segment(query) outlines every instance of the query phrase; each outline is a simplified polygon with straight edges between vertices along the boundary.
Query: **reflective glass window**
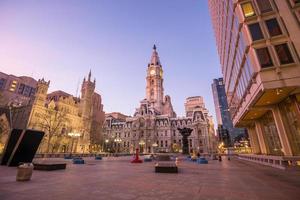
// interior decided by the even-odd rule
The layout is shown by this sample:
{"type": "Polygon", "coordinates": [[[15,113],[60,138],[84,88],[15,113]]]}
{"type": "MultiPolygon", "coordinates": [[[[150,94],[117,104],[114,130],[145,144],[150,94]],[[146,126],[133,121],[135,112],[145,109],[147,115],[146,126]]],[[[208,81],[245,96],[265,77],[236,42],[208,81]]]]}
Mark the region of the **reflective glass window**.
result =
{"type": "Polygon", "coordinates": [[[279,106],[281,113],[283,121],[288,137],[289,141],[291,145],[292,149],[294,155],[300,155],[300,114],[298,111],[296,99],[293,100],[289,98],[287,98],[284,102],[280,103],[279,106]]]}
{"type": "Polygon", "coordinates": [[[267,47],[259,49],[256,49],[256,53],[259,61],[262,68],[270,67],[274,65],[273,64],[269,51],[267,47]]]}
{"type": "Polygon", "coordinates": [[[273,10],[271,4],[269,0],[258,0],[256,1],[258,6],[261,13],[264,13],[269,12],[273,10]]]}
{"type": "Polygon", "coordinates": [[[291,54],[287,44],[286,43],[284,44],[276,45],[275,48],[277,55],[280,61],[280,64],[285,64],[294,63],[294,61],[291,54]]]}
{"type": "Polygon", "coordinates": [[[255,23],[253,24],[249,24],[248,27],[252,37],[253,42],[254,41],[258,40],[263,39],[263,36],[259,23],[255,23]]]}
{"type": "Polygon", "coordinates": [[[264,136],[266,142],[266,146],[268,150],[268,153],[272,155],[283,155],[283,153],[281,150],[282,148],[278,133],[276,125],[274,120],[273,115],[271,111],[268,111],[262,118],[261,120],[260,120],[263,126],[263,130],[264,136]]]}
{"type": "Polygon", "coordinates": [[[268,31],[271,37],[279,35],[283,34],[282,33],[281,29],[276,18],[271,19],[267,20],[266,19],[266,23],[268,31]]]}

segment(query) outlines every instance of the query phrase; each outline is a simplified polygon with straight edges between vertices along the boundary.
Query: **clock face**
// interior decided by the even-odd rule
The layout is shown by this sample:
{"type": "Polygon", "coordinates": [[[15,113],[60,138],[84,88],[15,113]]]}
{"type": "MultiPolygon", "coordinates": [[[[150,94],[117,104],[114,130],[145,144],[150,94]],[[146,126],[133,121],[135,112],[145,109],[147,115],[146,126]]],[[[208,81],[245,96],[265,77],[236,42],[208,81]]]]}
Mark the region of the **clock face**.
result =
{"type": "Polygon", "coordinates": [[[155,74],[155,70],[153,68],[150,72],[150,75],[154,75],[155,74]]]}

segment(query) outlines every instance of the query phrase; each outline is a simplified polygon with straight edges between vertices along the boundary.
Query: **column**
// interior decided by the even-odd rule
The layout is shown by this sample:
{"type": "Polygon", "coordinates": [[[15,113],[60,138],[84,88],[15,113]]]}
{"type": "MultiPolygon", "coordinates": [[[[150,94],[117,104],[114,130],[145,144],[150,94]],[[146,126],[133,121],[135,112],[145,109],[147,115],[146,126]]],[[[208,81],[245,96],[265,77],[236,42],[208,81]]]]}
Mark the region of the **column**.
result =
{"type": "Polygon", "coordinates": [[[255,128],[257,135],[258,140],[260,148],[262,154],[266,154],[268,153],[265,141],[263,135],[262,127],[261,123],[257,120],[256,122],[255,120],[255,128]]]}
{"type": "Polygon", "coordinates": [[[278,105],[277,105],[272,108],[272,111],[274,119],[277,129],[280,140],[282,146],[282,150],[284,154],[284,155],[289,156],[293,156],[292,151],[287,134],[286,130],[285,129],[278,105]]]}
{"type": "Polygon", "coordinates": [[[255,131],[255,127],[251,127],[247,128],[249,134],[251,147],[252,147],[253,153],[260,154],[258,153],[262,153],[261,152],[258,139],[257,134],[255,131]]]}

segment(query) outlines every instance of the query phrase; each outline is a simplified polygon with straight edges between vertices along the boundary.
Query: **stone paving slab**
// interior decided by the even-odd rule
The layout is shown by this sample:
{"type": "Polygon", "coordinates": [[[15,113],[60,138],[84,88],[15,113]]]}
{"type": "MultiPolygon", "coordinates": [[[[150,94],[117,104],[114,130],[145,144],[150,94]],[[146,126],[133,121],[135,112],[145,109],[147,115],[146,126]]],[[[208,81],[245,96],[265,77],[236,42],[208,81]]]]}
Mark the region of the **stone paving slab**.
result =
{"type": "Polygon", "coordinates": [[[31,182],[16,182],[15,177],[17,168],[0,166],[0,200],[18,199],[27,200],[40,199],[44,200],[61,199],[87,200],[100,199],[113,199],[128,200],[143,199],[147,200],[162,199],[166,200],[171,199],[200,200],[204,199],[213,200],[237,200],[241,199],[254,200],[266,200],[270,199],[275,200],[288,200],[299,199],[300,195],[300,171],[285,171],[268,167],[262,166],[244,161],[234,160],[228,161],[224,159],[222,162],[208,160],[210,164],[200,165],[194,162],[186,161],[179,163],[179,174],[161,174],[154,173],[154,166],[155,162],[150,162],[139,164],[134,164],[130,163],[130,157],[119,157],[117,158],[104,158],[104,160],[98,161],[91,158],[85,158],[87,164],[81,165],[73,165],[70,160],[56,159],[52,159],[56,161],[64,161],[68,163],[66,170],[50,171],[34,171],[31,182]]]}

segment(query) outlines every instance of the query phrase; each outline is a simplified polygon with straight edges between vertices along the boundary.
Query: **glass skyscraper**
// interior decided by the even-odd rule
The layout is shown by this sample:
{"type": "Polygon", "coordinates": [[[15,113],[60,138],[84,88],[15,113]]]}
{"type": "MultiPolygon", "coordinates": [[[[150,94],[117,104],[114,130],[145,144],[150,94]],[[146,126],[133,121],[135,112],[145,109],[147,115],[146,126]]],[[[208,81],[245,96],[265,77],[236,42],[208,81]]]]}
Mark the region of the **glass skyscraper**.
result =
{"type": "MultiPolygon", "coordinates": [[[[218,127],[218,133],[226,133],[226,131],[221,130],[223,129],[227,130],[229,135],[232,142],[239,136],[247,137],[246,136],[246,129],[244,128],[235,128],[233,127],[233,123],[231,118],[229,109],[225,90],[225,86],[223,80],[223,78],[217,78],[219,79],[214,79],[212,85],[212,89],[214,101],[218,127]]],[[[218,136],[221,137],[223,136],[218,136]]]]}

